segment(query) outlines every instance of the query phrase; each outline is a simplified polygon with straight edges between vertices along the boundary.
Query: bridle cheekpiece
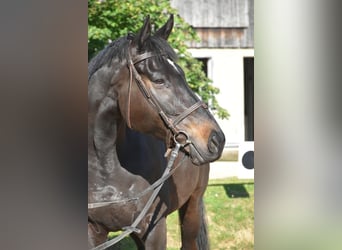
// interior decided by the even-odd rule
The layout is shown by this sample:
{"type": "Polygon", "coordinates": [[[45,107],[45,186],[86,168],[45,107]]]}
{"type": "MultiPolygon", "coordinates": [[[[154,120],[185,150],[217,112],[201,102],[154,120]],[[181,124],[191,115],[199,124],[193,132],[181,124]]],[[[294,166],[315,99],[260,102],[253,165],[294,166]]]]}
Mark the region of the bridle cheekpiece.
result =
{"type": "Polygon", "coordinates": [[[177,127],[178,124],[196,110],[201,107],[207,109],[207,105],[202,101],[199,101],[183,111],[183,112],[174,118],[170,118],[163,110],[157,99],[155,97],[147,87],[140,75],[136,70],[135,65],[150,58],[158,56],[163,56],[167,57],[167,54],[157,54],[149,52],[144,53],[136,56],[132,60],[131,49],[131,42],[130,37],[126,37],[130,40],[128,50],[128,56],[127,61],[128,67],[130,74],[130,78],[128,88],[128,93],[127,116],[127,124],[129,128],[133,128],[132,127],[130,116],[131,91],[133,80],[134,79],[138,86],[141,92],[145,98],[158,113],[168,129],[169,132],[167,136],[168,143],[173,135],[173,140],[175,140],[178,136],[183,135],[188,145],[190,142],[189,137],[185,131],[178,130],[177,127]]]}

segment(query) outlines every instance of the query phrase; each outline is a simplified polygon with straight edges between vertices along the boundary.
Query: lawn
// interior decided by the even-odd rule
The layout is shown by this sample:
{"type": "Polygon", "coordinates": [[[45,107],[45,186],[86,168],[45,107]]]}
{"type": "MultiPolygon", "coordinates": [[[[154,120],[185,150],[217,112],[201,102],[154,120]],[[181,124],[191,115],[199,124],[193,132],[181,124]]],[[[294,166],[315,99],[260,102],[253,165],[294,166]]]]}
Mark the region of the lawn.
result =
{"type": "MultiPolygon", "coordinates": [[[[210,180],[205,195],[204,199],[206,207],[209,230],[210,245],[212,250],[252,250],[254,247],[254,180],[239,180],[235,178],[227,178],[229,179],[210,180]]],[[[174,213],[169,216],[167,221],[168,229],[168,250],[180,249],[180,232],[177,213],[174,213]]],[[[133,245],[131,239],[127,239],[110,249],[123,249],[131,250],[136,249],[133,245]]]]}

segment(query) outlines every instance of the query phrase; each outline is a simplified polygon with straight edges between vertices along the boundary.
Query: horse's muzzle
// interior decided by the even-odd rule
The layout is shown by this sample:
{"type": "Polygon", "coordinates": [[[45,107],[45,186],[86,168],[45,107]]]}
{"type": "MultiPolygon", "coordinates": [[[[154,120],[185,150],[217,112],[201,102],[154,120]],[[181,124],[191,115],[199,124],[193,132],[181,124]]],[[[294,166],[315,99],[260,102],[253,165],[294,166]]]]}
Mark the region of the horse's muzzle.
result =
{"type": "Polygon", "coordinates": [[[208,139],[207,145],[207,149],[205,150],[204,150],[197,146],[193,144],[190,144],[190,154],[192,161],[195,165],[201,165],[207,163],[212,162],[218,159],[221,155],[224,148],[225,142],[225,137],[222,131],[212,131],[208,139]]]}

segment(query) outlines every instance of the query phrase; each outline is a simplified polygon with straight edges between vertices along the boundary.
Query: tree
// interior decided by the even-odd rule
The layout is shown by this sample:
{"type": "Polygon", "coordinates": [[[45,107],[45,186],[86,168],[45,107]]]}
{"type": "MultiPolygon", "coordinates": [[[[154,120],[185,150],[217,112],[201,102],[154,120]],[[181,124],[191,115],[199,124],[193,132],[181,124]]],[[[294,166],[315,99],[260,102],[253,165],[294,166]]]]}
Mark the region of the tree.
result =
{"type": "Polygon", "coordinates": [[[170,44],[176,51],[179,57],[178,63],[183,69],[185,73],[187,82],[192,89],[201,96],[203,101],[221,118],[229,118],[228,112],[219,105],[214,95],[219,94],[219,89],[213,86],[211,80],[207,78],[203,71],[201,62],[192,57],[187,48],[186,41],[200,40],[193,28],[183,20],[171,6],[169,0],[88,0],[88,60],[105,47],[110,42],[130,32],[136,33],[140,28],[146,16],[150,15],[153,28],[155,31],[164,24],[168,18],[170,14],[174,14],[175,20],[174,28],[168,40],[170,44]]]}

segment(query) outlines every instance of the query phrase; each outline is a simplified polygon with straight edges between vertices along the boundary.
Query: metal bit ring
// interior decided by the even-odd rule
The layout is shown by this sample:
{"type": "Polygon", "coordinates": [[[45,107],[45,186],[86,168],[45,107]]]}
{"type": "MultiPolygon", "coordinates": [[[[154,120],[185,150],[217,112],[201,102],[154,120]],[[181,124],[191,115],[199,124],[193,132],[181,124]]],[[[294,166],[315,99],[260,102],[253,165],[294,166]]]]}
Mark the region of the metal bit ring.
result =
{"type": "Polygon", "coordinates": [[[173,139],[176,144],[180,144],[182,146],[180,147],[185,147],[186,145],[191,144],[191,140],[190,142],[189,137],[187,133],[183,131],[181,131],[177,132],[177,133],[173,135],[173,139]],[[178,141],[177,137],[181,136],[179,135],[183,135],[185,137],[185,141],[184,139],[178,141]]]}

